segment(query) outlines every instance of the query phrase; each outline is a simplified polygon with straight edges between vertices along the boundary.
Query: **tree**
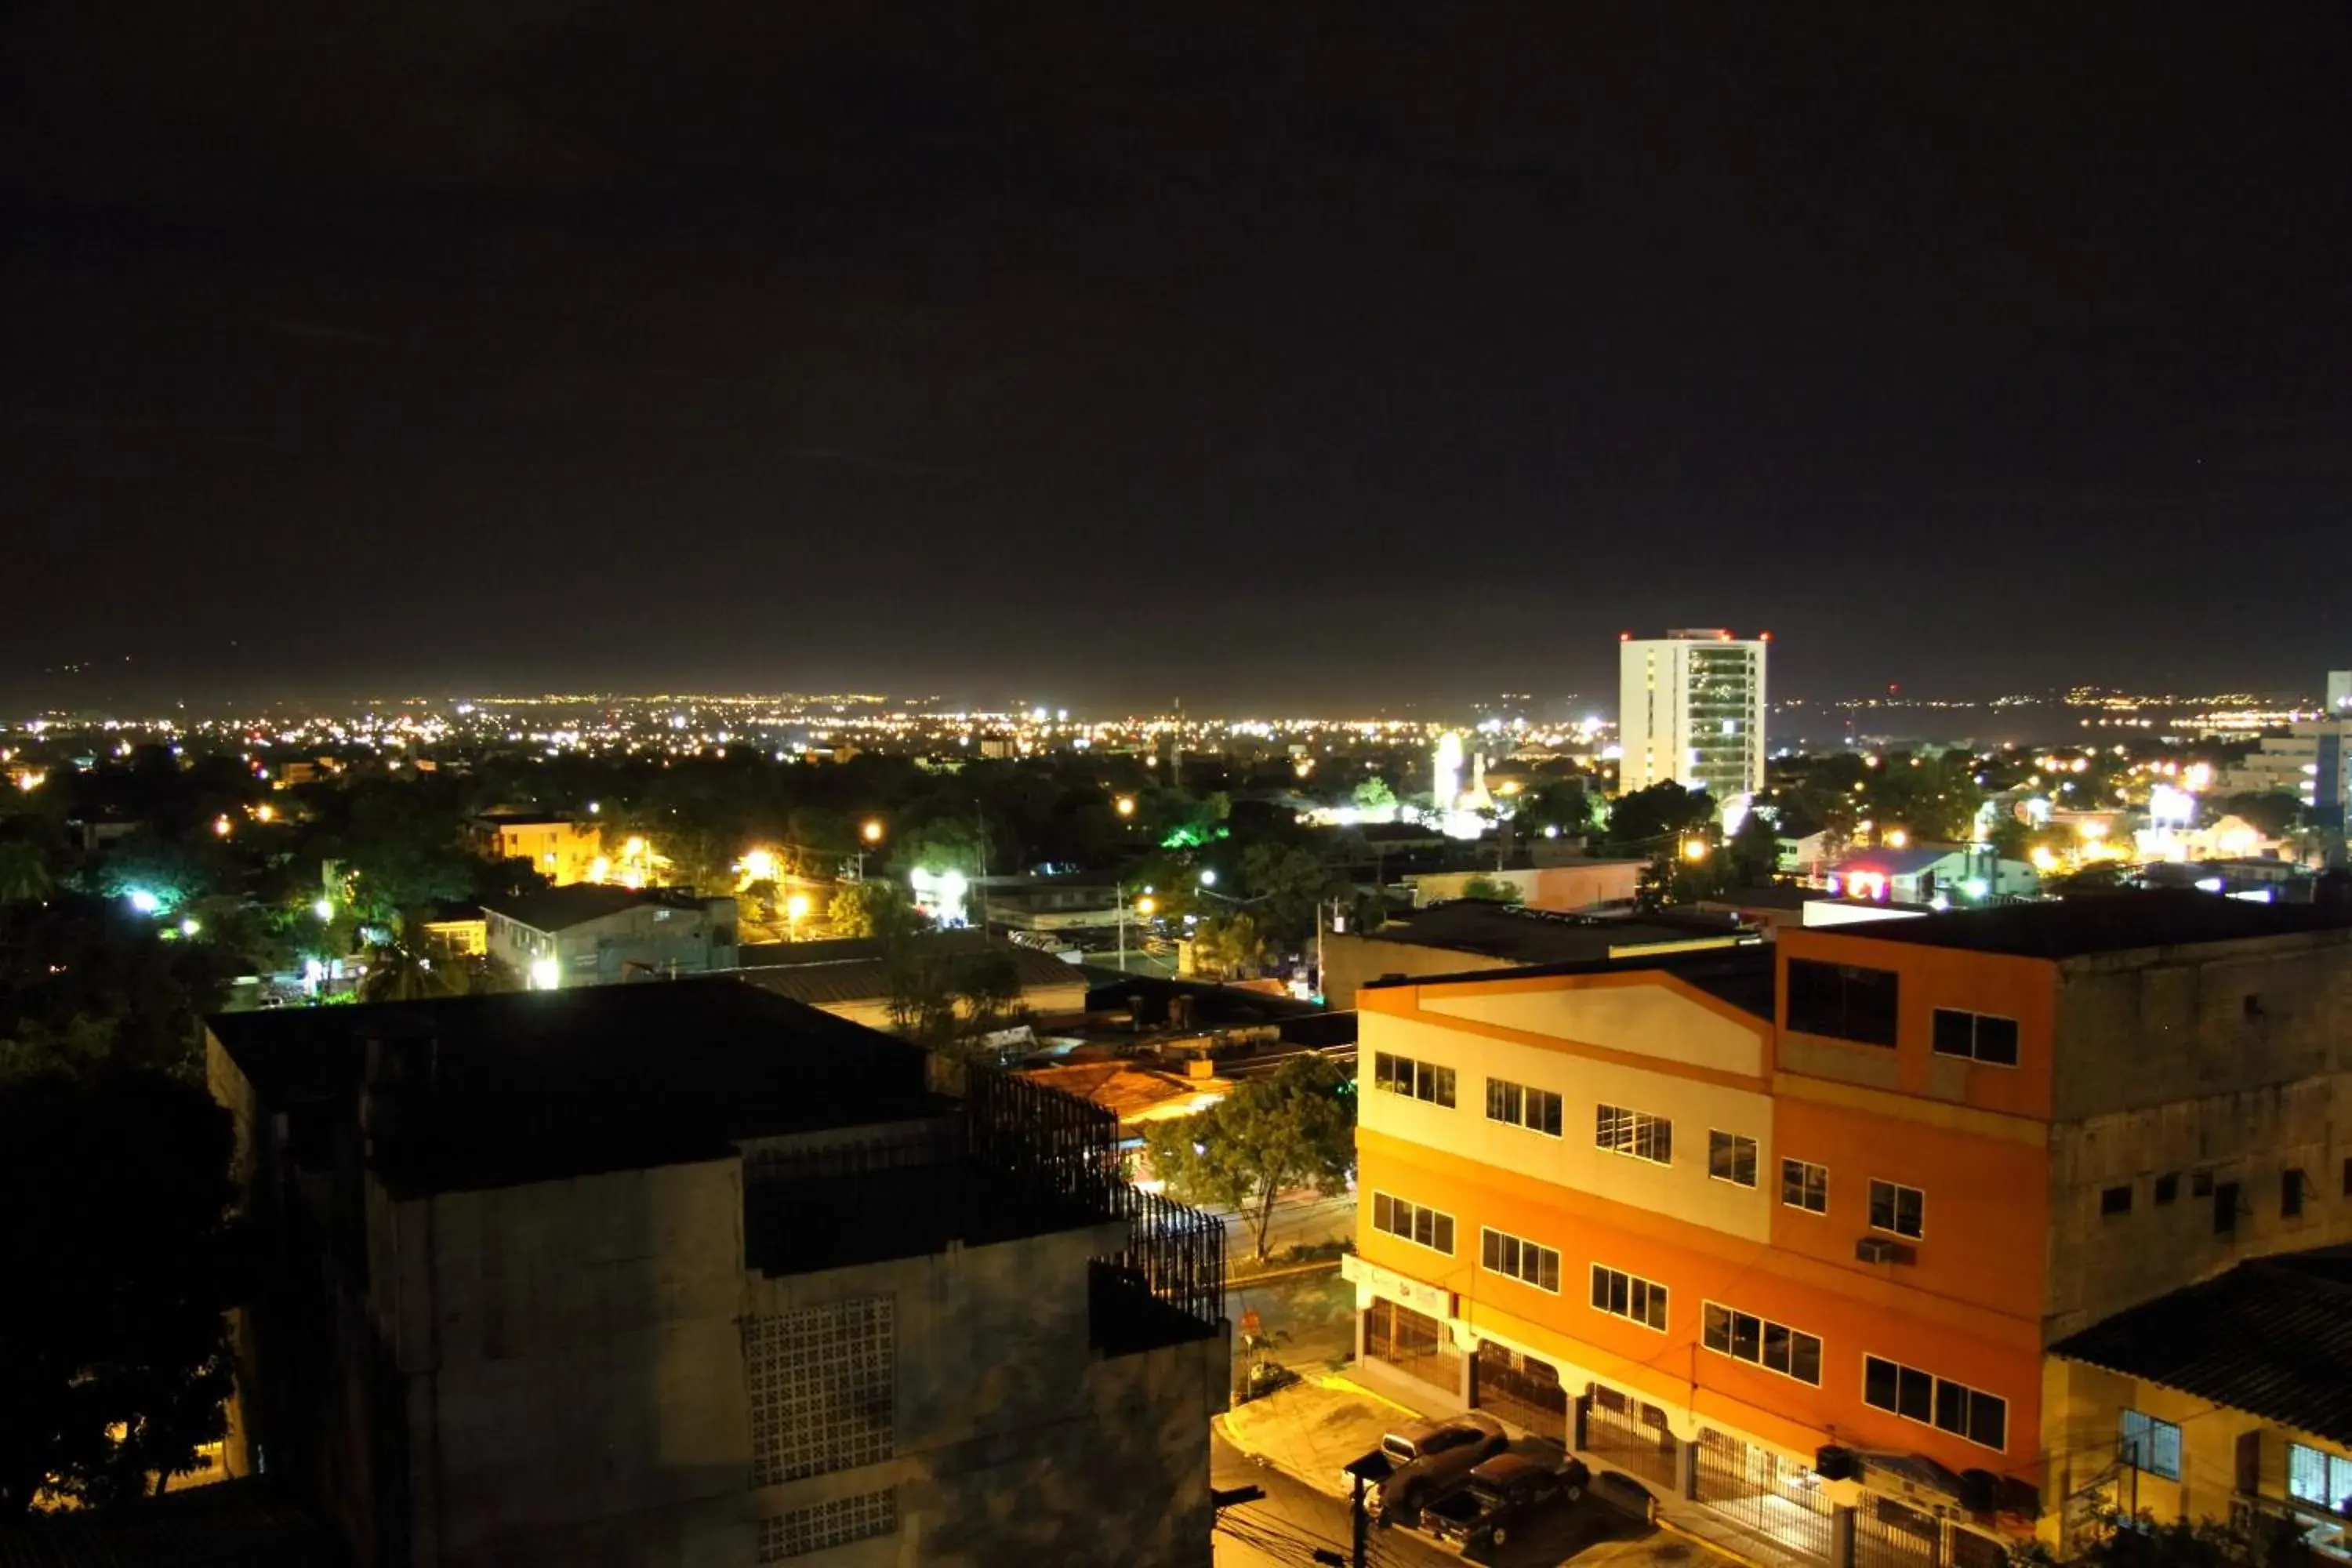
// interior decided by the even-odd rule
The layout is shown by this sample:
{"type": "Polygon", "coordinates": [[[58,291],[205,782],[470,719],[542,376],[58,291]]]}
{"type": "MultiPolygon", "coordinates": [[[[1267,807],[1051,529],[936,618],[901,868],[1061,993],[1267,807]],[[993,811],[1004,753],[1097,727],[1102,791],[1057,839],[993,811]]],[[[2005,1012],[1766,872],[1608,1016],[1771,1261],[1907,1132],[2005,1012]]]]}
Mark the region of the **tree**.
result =
{"type": "Polygon", "coordinates": [[[1266,1238],[1276,1200],[1283,1191],[1309,1186],[1328,1196],[1343,1193],[1354,1162],[1354,1103],[1351,1080],[1340,1068],[1318,1057],[1291,1057],[1272,1075],[1245,1081],[1220,1103],[1192,1117],[1149,1123],[1143,1131],[1152,1166],[1174,1195],[1186,1202],[1239,1212],[1248,1218],[1256,1259],[1267,1257],[1266,1238]]]}
{"type": "Polygon", "coordinates": [[[1624,855],[1653,855],[1662,850],[1671,852],[1683,834],[1709,828],[1717,819],[1717,804],[1705,791],[1689,791],[1678,783],[1668,781],[1618,797],[1611,808],[1606,838],[1611,853],[1624,855]]]}
{"type": "Polygon", "coordinates": [[[1392,807],[1397,804],[1395,793],[1386,779],[1376,775],[1360,781],[1354,786],[1351,795],[1353,804],[1359,808],[1369,812],[1392,807]]]}
{"type": "Polygon", "coordinates": [[[1250,976],[1273,960],[1273,945],[1254,916],[1246,911],[1234,911],[1206,917],[1195,926],[1192,938],[1194,966],[1222,977],[1250,976]]]}
{"type": "Polygon", "coordinates": [[[928,927],[928,921],[910,905],[901,889],[888,880],[879,879],[841,884],[836,888],[828,909],[828,919],[835,935],[844,938],[890,938],[928,927]]]}
{"type": "Polygon", "coordinates": [[[1574,837],[1586,834],[1593,826],[1594,803],[1580,778],[1545,781],[1522,793],[1514,808],[1514,821],[1525,831],[1538,835],[1555,828],[1559,835],[1574,837]]]}
{"type": "Polygon", "coordinates": [[[1510,905],[1523,904],[1525,898],[1524,890],[1517,882],[1498,877],[1490,877],[1481,873],[1470,877],[1465,881],[1460,895],[1463,899],[1510,905]]]}
{"type": "Polygon", "coordinates": [[[46,1490],[91,1507],[124,1502],[196,1468],[196,1447],[222,1436],[232,1379],[226,1313],[237,1299],[240,1252],[229,1220],[231,1121],[198,1086],[109,1070],[94,1078],[51,1071],[0,1087],[0,1184],[39,1198],[13,1205],[8,1243],[12,1282],[0,1300],[0,1518],[23,1513],[46,1490]]]}
{"type": "Polygon", "coordinates": [[[1732,881],[1738,886],[1759,887],[1769,884],[1779,868],[1779,833],[1773,822],[1757,810],[1749,810],[1733,835],[1727,850],[1732,881]]]}
{"type": "Polygon", "coordinates": [[[37,902],[48,896],[54,883],[45,857],[37,845],[23,839],[0,840],[0,903],[37,902]]]}
{"type": "Polygon", "coordinates": [[[2303,809],[2300,800],[2293,794],[2283,792],[2248,792],[2231,795],[2222,803],[2218,815],[2235,816],[2245,821],[2265,837],[2282,838],[2301,820],[2303,809]]]}
{"type": "Polygon", "coordinates": [[[971,879],[983,874],[985,850],[975,824],[961,817],[938,817],[905,831],[898,842],[892,864],[902,873],[921,869],[937,875],[955,870],[971,879]]]}
{"type": "Polygon", "coordinates": [[[1286,945],[1302,941],[1315,930],[1317,910],[1324,897],[1345,887],[1314,850],[1298,846],[1262,842],[1249,845],[1242,856],[1242,874],[1252,901],[1262,908],[1261,924],[1270,937],[1286,945]]]}
{"type": "Polygon", "coordinates": [[[954,987],[967,1007],[968,1033],[976,1036],[996,1031],[1010,1021],[1020,1006],[1023,992],[1019,968],[1010,954],[995,948],[984,948],[962,960],[955,975],[954,987]]]}

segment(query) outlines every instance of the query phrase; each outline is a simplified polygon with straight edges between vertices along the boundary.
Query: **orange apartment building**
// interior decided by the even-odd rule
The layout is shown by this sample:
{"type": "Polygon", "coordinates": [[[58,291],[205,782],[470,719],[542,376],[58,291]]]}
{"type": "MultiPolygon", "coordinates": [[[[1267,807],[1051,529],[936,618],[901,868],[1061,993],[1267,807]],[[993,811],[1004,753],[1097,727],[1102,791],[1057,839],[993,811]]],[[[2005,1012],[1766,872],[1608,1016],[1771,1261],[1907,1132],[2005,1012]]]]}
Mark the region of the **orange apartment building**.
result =
{"type": "Polygon", "coordinates": [[[499,813],[476,817],[469,831],[477,853],[491,860],[523,858],[557,887],[605,879],[611,867],[604,853],[601,828],[565,817],[541,814],[499,813]]]}
{"type": "Polygon", "coordinates": [[[2147,894],[1783,933],[1773,948],[1375,983],[1360,993],[1358,1291],[1360,1373],[1381,1391],[1429,1412],[1474,1405],[1583,1448],[1666,1494],[1709,1503],[1805,1556],[1840,1565],[1990,1564],[2020,1537],[2055,1534],[2063,1504],[2115,1479],[2096,1413],[2042,1410],[2046,1349],[2089,1324],[2250,1256],[2352,1237],[2352,936],[2343,910],[2275,909],[2194,894],[2147,894]]]}

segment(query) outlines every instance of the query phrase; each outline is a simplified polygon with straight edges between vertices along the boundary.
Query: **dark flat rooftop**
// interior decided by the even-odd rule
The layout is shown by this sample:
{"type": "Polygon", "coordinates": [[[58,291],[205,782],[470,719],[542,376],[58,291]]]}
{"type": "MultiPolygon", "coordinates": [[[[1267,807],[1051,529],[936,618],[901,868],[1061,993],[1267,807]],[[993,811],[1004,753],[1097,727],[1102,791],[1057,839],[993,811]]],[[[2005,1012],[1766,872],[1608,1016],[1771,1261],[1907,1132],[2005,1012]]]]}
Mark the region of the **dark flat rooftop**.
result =
{"type": "Polygon", "coordinates": [[[700,908],[699,900],[655,889],[633,889],[620,885],[580,883],[513,896],[499,896],[484,900],[482,907],[540,932],[557,932],[637,907],[700,908]]]}
{"type": "Polygon", "coordinates": [[[2278,936],[2352,927],[2352,907],[2263,904],[2189,890],[2161,889],[2069,898],[2061,900],[1947,912],[1912,920],[1875,921],[1858,927],[1834,928],[1836,935],[2048,959],[2278,936]]]}
{"type": "Polygon", "coordinates": [[[730,978],[716,977],[355,1006],[332,1006],[215,1016],[209,1030],[271,1110],[315,1105],[336,1121],[354,1121],[371,1041],[386,1041],[410,1060],[431,1062],[399,1096],[396,1129],[373,1163],[388,1183],[409,1191],[464,1190],[725,1156],[740,1139],[915,1120],[940,1114],[954,1103],[928,1090],[925,1055],[919,1048],[730,978]]]}
{"type": "Polygon", "coordinates": [[[1623,973],[1664,973],[1767,1022],[1776,1018],[1777,967],[1773,947],[1758,942],[1735,947],[1688,952],[1530,965],[1507,971],[1483,970],[1366,982],[1365,990],[1550,976],[1623,973]]]}
{"type": "Polygon", "coordinates": [[[1617,919],[1528,910],[1491,901],[1464,900],[1427,905],[1364,935],[1371,941],[1449,950],[1533,964],[1543,964],[1606,959],[1612,949],[1738,935],[1738,922],[1727,913],[1693,913],[1685,917],[1617,919]]]}
{"type": "Polygon", "coordinates": [[[2057,1343],[2052,1353],[2142,1378],[2343,1444],[2352,1444],[2352,1247],[2341,1246],[2247,1261],[2213,1279],[2169,1293],[2105,1320],[2057,1343]]]}
{"type": "MultiPolygon", "coordinates": [[[[817,942],[751,944],[739,950],[739,975],[748,983],[814,1006],[887,999],[895,990],[891,966],[880,942],[870,939],[845,939],[817,942]]],[[[919,952],[959,961],[993,951],[1009,959],[1024,990],[1087,985],[1088,976],[1052,954],[1011,942],[991,941],[977,931],[929,933],[911,940],[919,952]]]]}

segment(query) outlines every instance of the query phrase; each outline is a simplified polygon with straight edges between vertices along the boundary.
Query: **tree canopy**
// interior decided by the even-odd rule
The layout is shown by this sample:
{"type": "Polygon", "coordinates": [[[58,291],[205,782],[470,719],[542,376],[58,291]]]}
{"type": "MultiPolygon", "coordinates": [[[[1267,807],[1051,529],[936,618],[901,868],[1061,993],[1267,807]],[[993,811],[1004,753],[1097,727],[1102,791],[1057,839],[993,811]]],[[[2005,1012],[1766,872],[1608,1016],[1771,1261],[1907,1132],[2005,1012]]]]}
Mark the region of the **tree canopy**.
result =
{"type": "Polygon", "coordinates": [[[1244,1081],[1227,1098],[1196,1116],[1149,1123],[1143,1132],[1152,1168],[1179,1200],[1240,1212],[1248,1219],[1256,1258],[1263,1261],[1275,1203],[1283,1191],[1310,1187],[1329,1196],[1343,1192],[1354,1163],[1355,1106],[1352,1083],[1345,1070],[1319,1058],[1300,1055],[1286,1061],[1274,1074],[1244,1081]]]}

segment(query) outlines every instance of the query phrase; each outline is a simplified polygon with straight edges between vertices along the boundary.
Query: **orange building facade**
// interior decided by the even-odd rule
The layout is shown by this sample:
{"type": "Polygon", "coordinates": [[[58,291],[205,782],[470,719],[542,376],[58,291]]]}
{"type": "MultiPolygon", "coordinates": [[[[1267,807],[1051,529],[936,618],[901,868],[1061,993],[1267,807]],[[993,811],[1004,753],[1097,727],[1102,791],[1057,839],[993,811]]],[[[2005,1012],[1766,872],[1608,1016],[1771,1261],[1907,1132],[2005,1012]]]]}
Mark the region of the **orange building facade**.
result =
{"type": "Polygon", "coordinates": [[[1428,1412],[1475,1405],[1587,1450],[1669,1497],[1708,1503],[1813,1561],[1885,1568],[1977,1568],[2027,1534],[2058,1543],[2066,1520],[2121,1488],[2110,1412],[2043,1406],[2048,1347],[2073,1332],[2248,1258],[2352,1239],[2352,931],[2339,911],[2270,910],[2199,894],[2034,905],[1840,930],[1788,929],[1771,947],[1687,955],[1645,966],[1595,964],[1381,981],[1360,991],[1358,1253],[1345,1266],[1358,1290],[1360,1375],[1385,1393],[1428,1412]]]}
{"type": "Polygon", "coordinates": [[[1901,976],[1889,999],[1853,980],[1853,939],[1792,931],[1777,952],[1715,955],[1661,969],[1485,976],[1370,987],[1361,994],[1359,1288],[1366,1375],[1432,1408],[1475,1404],[1600,1453],[1657,1487],[1729,1505],[1797,1551],[1851,1561],[1854,1531],[1903,1557],[1962,1562],[2031,1527],[2038,1512],[2049,1060],[2055,973],[2046,962],[1917,947],[1874,956],[1901,976]],[[1951,1054],[1958,1026],[1937,1009],[1986,1017],[1983,1061],[1951,1054]]]}

